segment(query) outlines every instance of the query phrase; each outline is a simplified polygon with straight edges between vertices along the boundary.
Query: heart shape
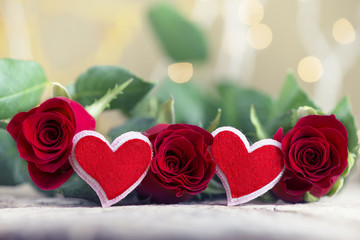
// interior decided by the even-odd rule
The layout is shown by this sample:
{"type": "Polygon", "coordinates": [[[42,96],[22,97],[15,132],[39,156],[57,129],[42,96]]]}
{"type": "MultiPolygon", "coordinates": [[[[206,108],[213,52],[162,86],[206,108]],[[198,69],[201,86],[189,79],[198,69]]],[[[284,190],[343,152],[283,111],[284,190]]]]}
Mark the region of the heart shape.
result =
{"type": "Polygon", "coordinates": [[[151,144],[148,138],[139,132],[128,132],[115,139],[111,145],[102,135],[94,131],[82,131],[75,135],[73,139],[73,148],[69,161],[76,173],[94,189],[98,196],[103,207],[111,206],[127,196],[130,192],[138,186],[149,170],[150,162],[152,158],[152,153],[151,144]]]}
{"type": "Polygon", "coordinates": [[[222,182],[227,194],[228,205],[236,205],[247,202],[263,194],[272,188],[280,179],[284,171],[283,154],[281,148],[281,143],[272,139],[266,139],[256,142],[251,146],[243,133],[236,129],[231,127],[222,127],[215,130],[212,134],[214,137],[214,141],[211,147],[211,151],[213,158],[217,163],[216,172],[222,182]]]}

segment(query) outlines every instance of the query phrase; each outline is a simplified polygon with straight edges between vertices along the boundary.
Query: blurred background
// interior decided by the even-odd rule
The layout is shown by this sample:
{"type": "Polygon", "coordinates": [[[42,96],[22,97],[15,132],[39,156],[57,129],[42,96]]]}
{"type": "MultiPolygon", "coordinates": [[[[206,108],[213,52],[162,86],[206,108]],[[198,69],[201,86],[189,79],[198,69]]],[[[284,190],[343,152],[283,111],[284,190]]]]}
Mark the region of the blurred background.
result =
{"type": "MultiPolygon", "coordinates": [[[[206,89],[223,81],[237,83],[261,90],[275,97],[279,93],[287,72],[292,70],[297,77],[301,85],[324,111],[330,111],[339,99],[346,95],[350,96],[355,116],[359,126],[360,112],[359,78],[360,72],[360,2],[356,0],[300,0],[294,1],[272,0],[214,0],[160,1],[170,3],[181,16],[195,26],[205,36],[204,43],[205,52],[188,61],[181,58],[171,57],[166,53],[152,27],[149,15],[156,13],[157,0],[74,0],[70,1],[22,0],[0,0],[0,56],[21,59],[35,60],[44,67],[48,80],[66,85],[74,82],[79,75],[94,65],[117,65],[126,68],[145,80],[156,82],[168,75],[171,80],[180,84],[189,81],[196,82],[206,89]]],[[[104,133],[113,126],[124,120],[119,112],[111,112],[100,119],[100,128],[104,133]]]]}

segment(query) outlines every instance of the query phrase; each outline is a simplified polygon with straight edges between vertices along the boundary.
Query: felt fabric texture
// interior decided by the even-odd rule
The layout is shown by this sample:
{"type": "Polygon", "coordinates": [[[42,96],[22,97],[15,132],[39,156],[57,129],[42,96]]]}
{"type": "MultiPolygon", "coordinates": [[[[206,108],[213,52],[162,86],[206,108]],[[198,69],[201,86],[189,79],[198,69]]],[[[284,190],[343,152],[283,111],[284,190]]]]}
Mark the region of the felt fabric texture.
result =
{"type": "Polygon", "coordinates": [[[211,148],[212,155],[217,164],[217,168],[216,173],[222,181],[227,194],[228,201],[228,205],[235,205],[247,202],[263,194],[274,186],[280,179],[283,173],[284,169],[283,155],[280,142],[270,139],[266,139],[256,142],[251,147],[243,133],[236,129],[231,127],[220,127],[212,133],[214,137],[214,142],[211,148]]]}
{"type": "Polygon", "coordinates": [[[152,157],[151,144],[147,137],[137,132],[129,132],[124,134],[119,137],[110,145],[102,135],[93,131],[83,131],[74,136],[73,150],[70,159],[70,163],[79,176],[85,180],[96,192],[99,197],[103,207],[107,207],[116,203],[128,195],[132,190],[136,188],[145,176],[148,171],[152,157]]]}

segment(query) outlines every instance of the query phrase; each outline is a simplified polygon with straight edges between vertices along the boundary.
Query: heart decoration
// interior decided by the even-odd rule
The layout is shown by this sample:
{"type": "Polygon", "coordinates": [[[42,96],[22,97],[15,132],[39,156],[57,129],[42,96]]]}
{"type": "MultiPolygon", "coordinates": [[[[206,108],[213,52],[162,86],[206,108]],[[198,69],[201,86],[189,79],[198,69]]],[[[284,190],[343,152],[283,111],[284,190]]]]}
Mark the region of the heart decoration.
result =
{"type": "Polygon", "coordinates": [[[257,142],[250,146],[248,141],[243,133],[236,129],[231,127],[222,127],[215,130],[212,134],[214,137],[214,141],[211,147],[211,151],[213,158],[217,163],[216,172],[222,182],[227,194],[228,205],[236,205],[247,202],[263,194],[272,188],[280,179],[284,171],[283,154],[281,148],[281,143],[272,139],[265,139],[257,142]]]}
{"type": "Polygon", "coordinates": [[[76,173],[94,189],[98,196],[103,207],[108,207],[118,202],[129,194],[133,190],[137,187],[146,175],[148,171],[152,157],[152,151],[151,144],[148,138],[139,132],[128,132],[115,139],[111,145],[102,135],[94,131],[82,131],[75,135],[73,139],[73,148],[69,161],[76,173]]]}

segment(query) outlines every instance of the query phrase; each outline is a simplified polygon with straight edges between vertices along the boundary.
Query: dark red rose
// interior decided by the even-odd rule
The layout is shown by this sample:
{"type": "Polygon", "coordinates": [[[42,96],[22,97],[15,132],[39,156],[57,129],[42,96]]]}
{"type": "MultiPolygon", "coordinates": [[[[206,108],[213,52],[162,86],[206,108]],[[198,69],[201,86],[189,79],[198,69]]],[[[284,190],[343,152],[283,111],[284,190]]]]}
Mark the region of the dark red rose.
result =
{"type": "Polygon", "coordinates": [[[275,134],[274,139],[282,141],[282,148],[284,155],[284,161],[286,169],[284,175],[278,184],[272,189],[273,193],[283,200],[293,202],[299,202],[303,201],[304,194],[308,191],[316,197],[320,197],[326,194],[346,168],[348,155],[348,136],[347,131],[343,124],[333,115],[328,116],[310,115],[300,119],[293,128],[282,139],[282,130],[275,134]]]}
{"type": "Polygon", "coordinates": [[[20,156],[28,162],[28,170],[31,178],[38,187],[45,190],[56,189],[69,179],[73,173],[73,169],[69,163],[68,158],[72,150],[72,139],[75,134],[83,130],[95,130],[95,119],[87,113],[85,109],[76,102],[66,98],[59,97],[47,100],[38,107],[36,107],[27,112],[21,112],[15,115],[7,126],[7,130],[16,142],[20,156]]]}
{"type": "Polygon", "coordinates": [[[154,154],[150,170],[138,188],[139,194],[143,196],[151,196],[152,202],[165,203],[174,203],[190,199],[194,195],[200,193],[205,190],[208,184],[215,172],[216,165],[207,149],[213,142],[213,138],[211,134],[203,129],[194,125],[182,124],[175,124],[171,125],[165,124],[159,124],[145,132],[153,145],[154,154]]]}

